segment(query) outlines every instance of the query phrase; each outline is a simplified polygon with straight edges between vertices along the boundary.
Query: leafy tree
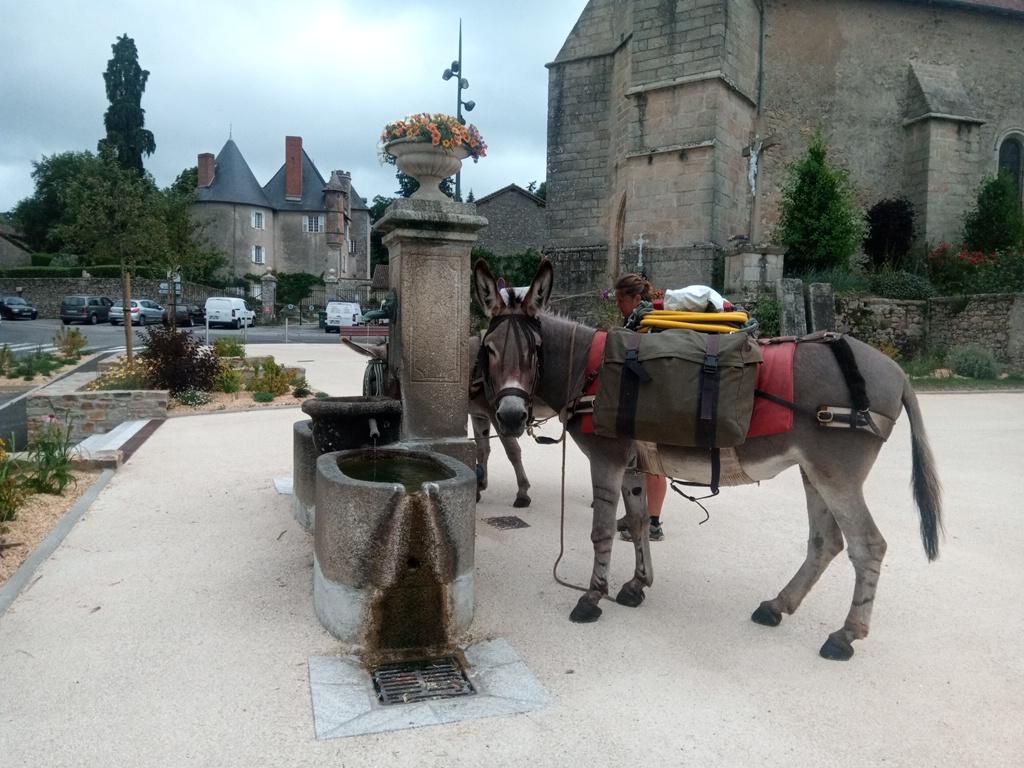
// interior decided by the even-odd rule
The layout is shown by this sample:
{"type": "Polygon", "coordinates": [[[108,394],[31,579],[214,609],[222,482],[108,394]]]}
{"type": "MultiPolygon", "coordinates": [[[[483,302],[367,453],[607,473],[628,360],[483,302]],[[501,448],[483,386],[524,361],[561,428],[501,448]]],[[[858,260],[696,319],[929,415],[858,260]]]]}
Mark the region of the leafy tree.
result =
{"type": "Polygon", "coordinates": [[[107,97],[110,105],[104,116],[106,138],[101,140],[98,147],[101,152],[106,145],[113,148],[122,167],[141,174],[143,170],[142,155],[152,155],[156,148],[153,133],[144,128],[145,112],[141,107],[141,99],[150,73],[139,66],[137,50],[133,39],[124,34],[112,45],[113,57],[109,60],[104,76],[107,97]]]}
{"type": "MultiPolygon", "coordinates": [[[[123,306],[130,309],[131,279],[138,264],[166,263],[169,248],[167,227],[160,195],[150,177],[122,167],[112,147],[108,146],[102,150],[97,166],[82,174],[71,183],[67,199],[67,222],[59,227],[58,235],[79,250],[90,263],[121,264],[123,278],[123,306]]],[[[130,323],[125,322],[127,357],[132,360],[132,329],[130,323]]]]}
{"type": "Polygon", "coordinates": [[[542,181],[534,193],[535,194],[542,199],[546,200],[546,181],[542,181]]]}
{"type": "Polygon", "coordinates": [[[860,246],[863,238],[863,222],[856,205],[854,193],[847,171],[829,162],[827,147],[822,136],[814,135],[806,153],[790,165],[787,179],[784,185],[780,219],[775,234],[776,241],[787,248],[785,263],[787,273],[800,274],[808,270],[836,266],[845,268],[860,246]]]}
{"type": "Polygon", "coordinates": [[[49,156],[33,162],[32,177],[35,183],[35,194],[20,201],[13,210],[12,217],[17,228],[24,235],[31,248],[38,251],[58,252],[64,250],[65,244],[62,238],[57,235],[59,225],[67,223],[66,210],[66,198],[72,183],[84,173],[94,170],[99,161],[96,155],[88,151],[80,152],[71,151],[49,156]]]}
{"type": "Polygon", "coordinates": [[[318,276],[303,272],[293,273],[274,272],[277,281],[276,294],[276,303],[284,305],[293,304],[297,305],[310,295],[310,290],[314,285],[324,285],[323,275],[318,276]]]}
{"type": "Polygon", "coordinates": [[[1024,244],[1024,217],[1021,210],[1020,195],[1013,177],[1004,172],[996,177],[987,179],[979,190],[975,207],[965,215],[963,240],[970,251],[988,252],[1018,248],[1024,244]]]}
{"type": "Polygon", "coordinates": [[[478,247],[472,250],[471,260],[474,264],[478,258],[483,258],[487,262],[493,274],[504,279],[507,285],[512,287],[529,285],[539,268],[542,258],[541,254],[531,248],[521,252],[498,257],[486,248],[478,247]]]}
{"type": "MultiPolygon", "coordinates": [[[[377,264],[389,264],[389,254],[382,242],[382,235],[371,228],[370,243],[371,279],[377,264]]],[[[371,224],[376,223],[384,214],[388,206],[395,200],[391,197],[376,195],[369,207],[371,224]]]]}
{"type": "Polygon", "coordinates": [[[868,210],[865,216],[867,231],[863,246],[865,252],[876,266],[888,265],[899,267],[912,246],[915,235],[915,211],[912,203],[904,197],[880,200],[868,210]]]}

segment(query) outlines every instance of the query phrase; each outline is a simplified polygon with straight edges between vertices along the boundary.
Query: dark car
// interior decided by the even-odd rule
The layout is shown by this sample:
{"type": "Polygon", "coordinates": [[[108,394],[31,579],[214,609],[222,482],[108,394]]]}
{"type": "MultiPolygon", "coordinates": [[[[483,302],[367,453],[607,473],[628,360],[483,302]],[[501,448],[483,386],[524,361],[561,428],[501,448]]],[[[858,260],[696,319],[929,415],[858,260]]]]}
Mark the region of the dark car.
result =
{"type": "MultiPolygon", "coordinates": [[[[205,322],[201,311],[196,305],[182,304],[175,305],[175,325],[178,327],[193,327],[196,323],[196,314],[198,310],[200,316],[199,323],[205,322]]],[[[169,320],[170,306],[165,306],[163,310],[162,322],[164,326],[169,326],[169,320]]]]}
{"type": "Polygon", "coordinates": [[[15,296],[7,296],[0,298],[0,316],[7,319],[28,319],[35,320],[38,316],[38,311],[21,297],[15,296]]]}
{"type": "Polygon", "coordinates": [[[113,304],[112,300],[104,296],[82,295],[72,295],[62,298],[60,313],[60,318],[64,325],[68,325],[74,322],[78,322],[90,324],[104,323],[109,321],[110,308],[113,304]]]}

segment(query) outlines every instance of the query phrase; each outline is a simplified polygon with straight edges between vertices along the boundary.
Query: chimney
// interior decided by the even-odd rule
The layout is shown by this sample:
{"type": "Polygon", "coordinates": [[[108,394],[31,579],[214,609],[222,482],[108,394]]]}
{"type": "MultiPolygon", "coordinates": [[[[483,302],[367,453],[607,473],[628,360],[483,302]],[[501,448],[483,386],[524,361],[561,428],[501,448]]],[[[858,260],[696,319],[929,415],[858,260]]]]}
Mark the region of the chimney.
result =
{"type": "Polygon", "coordinates": [[[302,138],[297,136],[286,136],[285,196],[286,200],[301,200],[303,184],[302,177],[302,138]]]}
{"type": "Polygon", "coordinates": [[[212,185],[215,173],[215,156],[211,153],[202,153],[198,155],[198,187],[208,187],[212,185]]]}

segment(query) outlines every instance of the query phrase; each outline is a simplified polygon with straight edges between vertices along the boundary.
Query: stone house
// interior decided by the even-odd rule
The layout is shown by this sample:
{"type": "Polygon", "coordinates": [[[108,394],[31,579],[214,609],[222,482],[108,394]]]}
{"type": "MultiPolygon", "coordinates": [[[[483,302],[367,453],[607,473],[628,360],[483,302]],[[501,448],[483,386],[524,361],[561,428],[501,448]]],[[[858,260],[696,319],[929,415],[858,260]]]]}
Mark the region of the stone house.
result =
{"type": "Polygon", "coordinates": [[[549,252],[556,263],[560,291],[606,287],[611,274],[638,266],[642,242],[645,269],[657,286],[710,282],[722,253],[731,249],[755,251],[772,237],[788,164],[805,152],[811,133],[821,130],[835,159],[849,169],[865,208],[884,198],[905,195],[915,205],[921,241],[955,241],[982,180],[1004,168],[1021,182],[1024,144],[1024,1],[1010,0],[590,0],[549,69],[547,188],[549,252]]]}
{"type": "Polygon", "coordinates": [[[31,266],[31,250],[21,236],[10,227],[0,221],[0,268],[31,266]]]}
{"type": "Polygon", "coordinates": [[[488,219],[488,225],[478,232],[477,247],[485,248],[498,256],[524,252],[530,248],[540,253],[547,243],[547,231],[545,205],[544,199],[513,183],[475,201],[478,214],[488,219]]]}
{"type": "Polygon", "coordinates": [[[343,282],[369,281],[369,246],[370,224],[368,207],[352,186],[349,172],[335,170],[326,182],[303,148],[301,137],[290,136],[285,139],[285,163],[264,186],[260,186],[235,142],[229,139],[216,157],[210,153],[198,154],[198,197],[191,213],[205,224],[205,233],[212,243],[228,255],[228,272],[232,277],[272,270],[289,273],[304,272],[329,278],[333,275],[343,282]]]}

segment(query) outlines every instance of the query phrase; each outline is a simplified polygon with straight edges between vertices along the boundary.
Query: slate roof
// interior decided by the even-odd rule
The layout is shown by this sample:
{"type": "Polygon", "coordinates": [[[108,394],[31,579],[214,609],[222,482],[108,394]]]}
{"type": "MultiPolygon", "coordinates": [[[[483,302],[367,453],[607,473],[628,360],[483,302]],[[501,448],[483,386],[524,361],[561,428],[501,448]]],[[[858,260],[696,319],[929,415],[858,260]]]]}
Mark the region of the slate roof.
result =
{"type": "Polygon", "coordinates": [[[276,174],[263,188],[265,194],[272,208],[283,211],[321,211],[325,209],[323,189],[327,184],[303,148],[302,171],[302,195],[300,200],[288,200],[285,196],[285,177],[286,167],[284,163],[276,174]]]}
{"type": "Polygon", "coordinates": [[[507,186],[485,196],[477,199],[474,202],[478,205],[482,204],[508,192],[515,192],[529,199],[540,207],[546,207],[546,201],[542,198],[530,192],[514,183],[507,185],[507,186]]]}
{"type": "Polygon", "coordinates": [[[197,191],[197,202],[218,202],[233,203],[266,207],[272,207],[255,177],[234,141],[230,138],[216,157],[216,167],[213,183],[208,187],[199,187],[197,191]]]}
{"type": "Polygon", "coordinates": [[[377,264],[374,270],[371,283],[371,290],[376,290],[387,289],[389,286],[389,264],[377,264]]]}
{"type": "Polygon", "coordinates": [[[928,114],[950,115],[968,118],[974,117],[977,111],[960,80],[955,66],[927,64],[919,62],[911,62],[911,71],[919,90],[912,92],[908,107],[908,117],[915,118],[928,114]]]}

